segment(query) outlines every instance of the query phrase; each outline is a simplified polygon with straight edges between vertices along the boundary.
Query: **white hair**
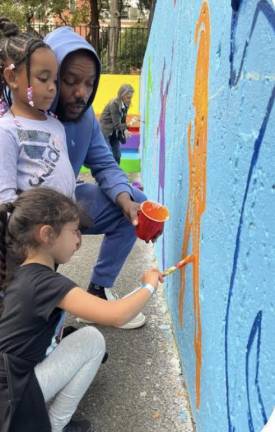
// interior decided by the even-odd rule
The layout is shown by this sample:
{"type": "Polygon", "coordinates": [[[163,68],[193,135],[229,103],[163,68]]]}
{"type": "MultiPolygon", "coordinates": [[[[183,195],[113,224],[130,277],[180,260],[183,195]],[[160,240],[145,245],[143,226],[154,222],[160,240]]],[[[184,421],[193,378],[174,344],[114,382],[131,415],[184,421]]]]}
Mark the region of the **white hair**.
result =
{"type": "Polygon", "coordinates": [[[129,84],[125,84],[121,86],[118,91],[118,95],[117,93],[119,99],[120,99],[124,96],[129,93],[134,93],[134,88],[129,84]]]}

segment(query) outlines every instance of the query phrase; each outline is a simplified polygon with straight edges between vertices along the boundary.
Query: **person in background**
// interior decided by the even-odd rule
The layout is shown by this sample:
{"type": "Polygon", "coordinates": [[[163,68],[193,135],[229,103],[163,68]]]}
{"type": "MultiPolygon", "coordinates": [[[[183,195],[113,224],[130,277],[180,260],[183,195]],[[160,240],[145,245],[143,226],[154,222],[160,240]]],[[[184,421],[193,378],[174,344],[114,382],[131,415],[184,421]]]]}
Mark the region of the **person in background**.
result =
{"type": "Polygon", "coordinates": [[[120,164],[121,154],[121,150],[120,145],[125,144],[126,140],[129,135],[127,128],[126,119],[127,114],[131,101],[134,91],[133,87],[128,84],[124,84],[119,88],[118,92],[117,97],[109,102],[105,107],[101,115],[100,120],[100,126],[106,141],[112,151],[115,160],[120,164]]]}

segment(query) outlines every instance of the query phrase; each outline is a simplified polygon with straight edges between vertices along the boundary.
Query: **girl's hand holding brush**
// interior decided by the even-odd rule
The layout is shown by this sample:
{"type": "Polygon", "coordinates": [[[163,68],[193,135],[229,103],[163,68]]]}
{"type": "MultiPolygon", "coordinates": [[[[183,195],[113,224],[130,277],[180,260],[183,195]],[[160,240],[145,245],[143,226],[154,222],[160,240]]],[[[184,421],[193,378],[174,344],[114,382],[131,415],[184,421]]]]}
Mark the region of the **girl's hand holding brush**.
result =
{"type": "Polygon", "coordinates": [[[142,284],[144,285],[148,284],[152,285],[155,289],[159,286],[158,285],[159,282],[163,283],[163,276],[161,272],[156,268],[152,268],[151,270],[145,271],[141,279],[142,284]]]}
{"type": "Polygon", "coordinates": [[[145,271],[141,279],[142,285],[142,286],[149,285],[151,285],[155,290],[158,286],[159,282],[163,283],[164,281],[164,277],[165,277],[173,273],[177,270],[183,268],[185,265],[194,261],[194,257],[193,255],[189,255],[175,265],[168,268],[165,271],[161,272],[156,268],[153,268],[147,271],[145,271]]]}

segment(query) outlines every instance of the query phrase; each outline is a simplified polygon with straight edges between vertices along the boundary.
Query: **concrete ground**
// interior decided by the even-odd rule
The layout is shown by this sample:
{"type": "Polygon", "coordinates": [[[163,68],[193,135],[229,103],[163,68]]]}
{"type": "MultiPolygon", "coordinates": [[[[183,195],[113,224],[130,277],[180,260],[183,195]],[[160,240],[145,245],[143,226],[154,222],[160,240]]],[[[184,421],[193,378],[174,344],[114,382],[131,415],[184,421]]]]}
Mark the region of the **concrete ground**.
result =
{"type": "MultiPolygon", "coordinates": [[[[171,324],[164,300],[162,287],[143,310],[147,317],[147,323],[143,328],[135,330],[123,330],[111,328],[100,328],[106,339],[109,356],[107,363],[103,364],[93,383],[79,406],[78,413],[89,419],[92,423],[96,432],[194,432],[195,428],[192,422],[187,392],[181,372],[177,351],[171,329],[171,324]]],[[[139,285],[139,278],[143,271],[152,265],[154,261],[152,246],[138,240],[122,271],[117,280],[116,287],[120,295],[125,294],[139,285]]],[[[102,237],[97,236],[83,238],[83,244],[80,250],[67,265],[63,266],[61,270],[84,288],[88,285],[91,264],[95,263],[102,237]]],[[[78,325],[72,316],[68,320],[69,324],[78,325]]]]}

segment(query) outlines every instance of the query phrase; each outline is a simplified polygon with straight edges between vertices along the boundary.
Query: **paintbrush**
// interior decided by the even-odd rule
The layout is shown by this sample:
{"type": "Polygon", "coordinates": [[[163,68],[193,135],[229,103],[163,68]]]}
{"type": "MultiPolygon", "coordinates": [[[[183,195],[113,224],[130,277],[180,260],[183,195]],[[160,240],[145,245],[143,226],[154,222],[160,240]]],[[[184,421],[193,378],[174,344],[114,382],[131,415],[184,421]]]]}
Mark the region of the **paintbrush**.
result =
{"type": "Polygon", "coordinates": [[[184,259],[180,261],[176,264],[175,265],[168,268],[162,273],[162,276],[167,276],[171,274],[177,270],[182,268],[183,267],[187,264],[194,261],[194,256],[192,255],[188,255],[188,256],[184,258],[184,259]]]}

